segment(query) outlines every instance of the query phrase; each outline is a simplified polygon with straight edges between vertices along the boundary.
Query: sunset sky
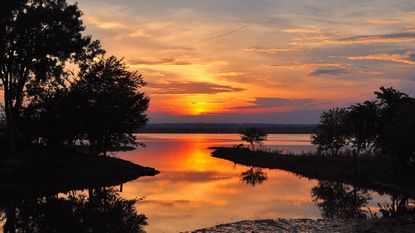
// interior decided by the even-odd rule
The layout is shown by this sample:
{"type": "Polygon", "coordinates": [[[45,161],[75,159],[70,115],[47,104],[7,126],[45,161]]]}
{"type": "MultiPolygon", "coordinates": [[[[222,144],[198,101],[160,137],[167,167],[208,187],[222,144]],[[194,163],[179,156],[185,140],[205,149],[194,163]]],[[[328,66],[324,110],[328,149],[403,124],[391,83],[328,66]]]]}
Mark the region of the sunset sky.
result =
{"type": "Polygon", "coordinates": [[[330,107],[347,105],[373,97],[373,91],[381,86],[392,86],[410,94],[415,94],[415,1],[409,0],[216,0],[79,0],[79,6],[84,12],[83,18],[88,34],[101,41],[108,54],[123,57],[132,70],[138,70],[149,84],[145,90],[151,98],[151,106],[149,112],[151,123],[168,122],[197,122],[316,123],[321,111],[330,107]]]}

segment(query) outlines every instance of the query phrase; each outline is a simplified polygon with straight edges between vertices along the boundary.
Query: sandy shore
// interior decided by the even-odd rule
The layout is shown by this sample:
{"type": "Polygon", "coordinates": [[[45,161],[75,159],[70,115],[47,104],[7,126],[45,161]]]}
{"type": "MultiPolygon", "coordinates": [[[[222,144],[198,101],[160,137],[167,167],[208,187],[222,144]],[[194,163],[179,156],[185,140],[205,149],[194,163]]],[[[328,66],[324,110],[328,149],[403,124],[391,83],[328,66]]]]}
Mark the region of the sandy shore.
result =
{"type": "Polygon", "coordinates": [[[305,232],[309,233],[320,232],[328,232],[332,233],[339,232],[356,232],[356,227],[359,223],[359,220],[322,220],[300,219],[266,219],[268,220],[263,220],[243,221],[232,223],[218,225],[213,227],[190,231],[188,232],[197,233],[209,233],[213,232],[222,233],[239,232],[248,233],[271,232],[280,233],[305,232]]]}
{"type": "Polygon", "coordinates": [[[401,216],[403,217],[381,219],[377,218],[371,219],[344,219],[330,220],[292,219],[269,219],[263,220],[241,221],[233,223],[222,224],[212,227],[187,232],[189,233],[232,233],[236,232],[247,233],[266,233],[270,232],[275,233],[344,233],[411,233],[415,232],[415,216],[401,216]]]}

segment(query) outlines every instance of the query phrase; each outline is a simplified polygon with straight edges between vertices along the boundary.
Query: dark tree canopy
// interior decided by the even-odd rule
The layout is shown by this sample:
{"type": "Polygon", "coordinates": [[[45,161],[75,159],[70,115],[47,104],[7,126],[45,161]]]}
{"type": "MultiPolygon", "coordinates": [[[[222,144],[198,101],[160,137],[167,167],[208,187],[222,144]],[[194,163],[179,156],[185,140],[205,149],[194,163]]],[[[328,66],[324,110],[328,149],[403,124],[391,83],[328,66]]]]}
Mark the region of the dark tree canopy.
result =
{"type": "Polygon", "coordinates": [[[88,141],[91,154],[105,154],[110,150],[121,146],[136,145],[134,133],[147,122],[148,118],[145,113],[149,104],[149,98],[138,90],[146,83],[138,73],[128,71],[123,61],[113,57],[107,59],[101,58],[85,67],[74,80],[64,88],[42,94],[25,109],[25,120],[28,124],[26,129],[31,131],[27,134],[35,137],[29,140],[41,138],[46,145],[58,148],[63,145],[72,145],[77,141],[88,141]]]}
{"type": "Polygon", "coordinates": [[[312,142],[318,146],[319,150],[329,152],[333,155],[337,155],[339,150],[343,147],[350,146],[354,150],[353,155],[360,155],[364,152],[369,155],[375,156],[379,155],[391,158],[395,167],[399,164],[401,168],[408,168],[409,165],[414,164],[415,154],[415,137],[413,133],[415,130],[415,100],[407,95],[391,87],[389,88],[381,87],[380,90],[375,92],[376,100],[367,101],[353,105],[348,108],[336,108],[323,113],[321,117],[321,121],[315,133],[312,137],[312,142]]]}
{"type": "Polygon", "coordinates": [[[334,108],[322,113],[319,124],[314,135],[312,135],[312,143],[318,145],[318,150],[324,153],[333,155],[337,155],[342,147],[346,145],[347,141],[347,125],[346,127],[345,122],[347,111],[345,108],[334,108]]]}
{"type": "Polygon", "coordinates": [[[73,83],[69,94],[80,101],[78,108],[83,110],[80,116],[80,124],[84,131],[86,137],[94,148],[96,154],[103,153],[112,148],[122,145],[135,144],[135,138],[134,134],[137,129],[145,125],[148,119],[145,113],[149,105],[149,98],[137,90],[146,84],[137,72],[129,72],[123,61],[113,57],[106,59],[101,59],[80,73],[79,79],[73,83]]]}
{"type": "Polygon", "coordinates": [[[0,76],[1,86],[4,92],[4,109],[6,117],[7,131],[12,149],[16,147],[17,130],[23,102],[26,97],[30,97],[43,91],[43,87],[51,82],[61,83],[64,77],[68,74],[65,70],[65,66],[68,62],[77,63],[78,61],[90,59],[102,51],[97,41],[92,41],[90,37],[83,36],[84,27],[81,18],[82,13],[75,4],[69,4],[64,0],[6,0],[1,6],[0,31],[0,76]]]}
{"type": "Polygon", "coordinates": [[[345,123],[347,126],[347,131],[349,140],[354,148],[356,149],[356,154],[366,150],[372,150],[377,138],[376,133],[379,128],[379,114],[378,104],[374,101],[366,101],[361,104],[359,103],[350,107],[346,117],[345,123]]]}

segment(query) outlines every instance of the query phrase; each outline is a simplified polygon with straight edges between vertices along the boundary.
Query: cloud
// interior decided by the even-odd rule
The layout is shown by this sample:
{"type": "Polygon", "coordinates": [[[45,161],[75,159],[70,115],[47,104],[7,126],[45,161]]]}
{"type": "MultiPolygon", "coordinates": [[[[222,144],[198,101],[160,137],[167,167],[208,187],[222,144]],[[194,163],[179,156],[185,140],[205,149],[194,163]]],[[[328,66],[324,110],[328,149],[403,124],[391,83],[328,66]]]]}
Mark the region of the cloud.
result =
{"type": "Polygon", "coordinates": [[[175,59],[171,58],[164,58],[160,59],[148,59],[150,60],[142,59],[137,59],[129,60],[129,62],[128,63],[132,65],[189,65],[193,64],[191,62],[183,61],[179,61],[175,59]]]}
{"type": "Polygon", "coordinates": [[[283,32],[290,33],[319,33],[320,31],[320,29],[316,28],[288,28],[280,30],[283,32]]]}
{"type": "Polygon", "coordinates": [[[385,73],[379,71],[375,71],[363,70],[364,71],[360,71],[360,73],[370,75],[381,75],[385,73]]]}
{"type": "Polygon", "coordinates": [[[333,43],[347,44],[360,43],[391,43],[414,42],[415,40],[415,33],[413,32],[401,32],[403,33],[398,33],[379,35],[369,35],[357,36],[345,38],[338,39],[332,42],[333,43]]]}
{"type": "Polygon", "coordinates": [[[244,51],[251,52],[257,52],[262,53],[275,54],[285,52],[289,52],[298,51],[299,49],[300,48],[293,47],[291,48],[248,48],[244,49],[244,51]]]}
{"type": "Polygon", "coordinates": [[[319,68],[308,74],[310,76],[318,77],[328,75],[334,76],[338,76],[340,75],[349,73],[349,70],[348,70],[344,68],[319,68]]]}
{"type": "Polygon", "coordinates": [[[342,67],[342,65],[338,63],[302,63],[301,61],[295,60],[294,60],[281,65],[277,64],[272,65],[273,68],[283,69],[292,70],[305,70],[314,69],[322,67],[329,68],[327,67],[331,67],[335,68],[338,67],[342,67]]]}
{"type": "Polygon", "coordinates": [[[323,33],[315,35],[308,36],[304,36],[295,40],[295,42],[292,42],[291,45],[300,46],[310,46],[333,45],[342,45],[363,44],[386,43],[408,43],[415,42],[415,32],[406,30],[405,32],[395,33],[390,34],[368,35],[361,35],[345,37],[339,37],[340,34],[335,32],[331,33],[323,33]]]}
{"type": "Polygon", "coordinates": [[[402,54],[377,54],[362,56],[353,56],[347,57],[347,59],[352,60],[372,60],[387,61],[391,62],[400,63],[411,65],[415,65],[415,52],[413,51],[407,51],[406,53],[402,54]]]}
{"type": "Polygon", "coordinates": [[[242,106],[232,107],[231,109],[235,110],[254,109],[295,109],[307,107],[314,106],[318,104],[318,101],[314,99],[309,98],[303,99],[297,99],[277,98],[257,98],[253,101],[249,101],[250,106],[242,106]]]}
{"type": "Polygon", "coordinates": [[[205,82],[169,82],[167,83],[150,83],[148,86],[153,89],[152,93],[155,94],[214,94],[228,92],[240,92],[246,89],[235,87],[205,82]]]}

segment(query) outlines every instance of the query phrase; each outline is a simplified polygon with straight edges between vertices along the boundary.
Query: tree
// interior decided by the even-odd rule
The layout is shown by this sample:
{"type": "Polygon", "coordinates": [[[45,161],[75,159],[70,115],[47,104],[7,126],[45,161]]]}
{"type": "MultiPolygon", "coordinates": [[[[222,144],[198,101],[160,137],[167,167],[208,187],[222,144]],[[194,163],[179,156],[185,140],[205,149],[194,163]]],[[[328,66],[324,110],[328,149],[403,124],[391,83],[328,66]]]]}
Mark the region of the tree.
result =
{"type": "Polygon", "coordinates": [[[384,131],[383,142],[387,145],[384,145],[389,151],[393,159],[397,161],[402,168],[407,168],[415,158],[415,120],[415,102],[411,102],[404,105],[399,108],[395,114],[394,118],[396,123],[390,125],[386,125],[384,131]]]}
{"type": "Polygon", "coordinates": [[[92,64],[86,69],[79,74],[79,79],[72,83],[69,93],[69,98],[75,106],[71,108],[79,109],[79,124],[81,133],[84,134],[91,147],[91,152],[95,154],[105,153],[110,149],[118,147],[122,145],[136,145],[136,138],[134,134],[136,130],[146,124],[148,120],[147,116],[145,112],[148,108],[149,102],[149,98],[143,93],[137,90],[145,85],[141,75],[136,72],[129,72],[124,62],[113,56],[107,59],[103,58],[92,64]]]}
{"type": "Polygon", "coordinates": [[[333,156],[337,156],[340,149],[347,144],[347,128],[345,118],[346,120],[347,110],[344,108],[335,108],[327,111],[322,114],[320,118],[320,123],[317,128],[315,133],[312,136],[312,143],[318,146],[318,150],[325,153],[325,154],[329,153],[333,156]]]}
{"type": "Polygon", "coordinates": [[[362,104],[359,103],[348,108],[349,110],[346,117],[346,124],[349,132],[348,138],[352,146],[355,150],[355,154],[357,155],[363,151],[367,150],[371,150],[374,148],[377,137],[377,132],[379,125],[379,117],[380,117],[378,104],[374,101],[366,101],[362,104]]]}
{"type": "Polygon", "coordinates": [[[255,150],[255,144],[259,144],[259,146],[262,142],[267,140],[268,135],[261,129],[253,127],[252,127],[244,130],[241,134],[241,140],[245,141],[249,143],[250,143],[252,150],[255,150]]]}
{"type": "Polygon", "coordinates": [[[24,98],[42,91],[42,87],[52,81],[63,82],[61,78],[69,74],[65,70],[65,63],[74,62],[94,57],[97,53],[101,53],[99,42],[92,41],[90,37],[83,36],[84,27],[81,18],[82,13],[75,4],[69,4],[64,0],[6,0],[1,6],[0,27],[0,79],[4,94],[4,105],[7,129],[11,154],[15,153],[17,148],[18,127],[24,98]]]}

